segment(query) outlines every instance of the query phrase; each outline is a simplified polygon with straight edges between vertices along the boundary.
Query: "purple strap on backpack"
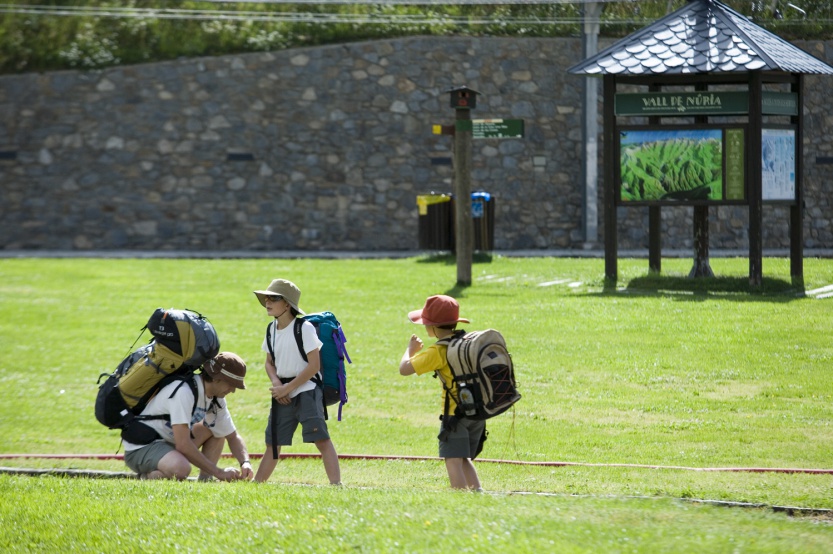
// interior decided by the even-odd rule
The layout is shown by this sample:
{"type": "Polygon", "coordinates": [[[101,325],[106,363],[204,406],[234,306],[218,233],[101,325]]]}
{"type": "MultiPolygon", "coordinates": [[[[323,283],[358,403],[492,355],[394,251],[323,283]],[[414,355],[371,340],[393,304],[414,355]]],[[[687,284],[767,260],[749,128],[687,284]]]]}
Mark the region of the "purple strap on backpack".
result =
{"type": "Polygon", "coordinates": [[[346,373],[344,365],[344,358],[350,363],[352,362],[347,352],[345,344],[347,340],[343,333],[342,329],[340,327],[333,332],[333,338],[340,355],[340,370],[338,371],[338,375],[340,395],[340,399],[338,413],[338,421],[341,421],[342,415],[342,407],[348,400],[346,389],[346,373]]]}

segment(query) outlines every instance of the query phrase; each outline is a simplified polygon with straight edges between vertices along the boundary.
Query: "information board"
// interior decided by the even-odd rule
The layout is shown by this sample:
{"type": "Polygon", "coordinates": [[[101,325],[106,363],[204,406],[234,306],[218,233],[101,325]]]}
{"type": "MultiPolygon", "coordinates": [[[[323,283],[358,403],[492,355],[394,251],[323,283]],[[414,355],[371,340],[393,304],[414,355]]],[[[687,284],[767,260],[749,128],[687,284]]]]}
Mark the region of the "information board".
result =
{"type": "Polygon", "coordinates": [[[773,129],[763,128],[762,133],[762,151],[761,155],[762,171],[762,200],[795,200],[796,196],[795,136],[795,129],[773,129]]]}

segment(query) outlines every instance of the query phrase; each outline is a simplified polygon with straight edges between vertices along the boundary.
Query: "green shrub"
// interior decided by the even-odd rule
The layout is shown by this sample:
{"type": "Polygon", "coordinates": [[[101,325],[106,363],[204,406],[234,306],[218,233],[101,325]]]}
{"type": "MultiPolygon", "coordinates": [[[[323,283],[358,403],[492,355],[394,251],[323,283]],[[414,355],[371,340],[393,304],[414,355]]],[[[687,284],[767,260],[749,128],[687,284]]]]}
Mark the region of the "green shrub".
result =
{"type": "MultiPolygon", "coordinates": [[[[582,4],[420,5],[361,4],[349,5],[248,3],[220,4],[210,2],[133,0],[116,2],[112,0],[51,2],[42,0],[23,0],[0,14],[0,73],[103,67],[173,59],[181,57],[218,55],[280,49],[304,45],[314,45],[415,35],[538,36],[578,36],[582,31],[582,4]],[[106,13],[88,11],[96,7],[108,9],[106,13]],[[151,7],[166,11],[150,12],[151,7]]],[[[776,21],[766,4],[735,1],[725,3],[786,38],[822,38],[830,35],[830,0],[812,0],[800,3],[808,17],[791,7],[781,9],[783,19],[776,21]]],[[[684,0],[648,0],[636,2],[604,2],[601,31],[604,36],[621,37],[645,26],[684,4],[684,0]]]]}

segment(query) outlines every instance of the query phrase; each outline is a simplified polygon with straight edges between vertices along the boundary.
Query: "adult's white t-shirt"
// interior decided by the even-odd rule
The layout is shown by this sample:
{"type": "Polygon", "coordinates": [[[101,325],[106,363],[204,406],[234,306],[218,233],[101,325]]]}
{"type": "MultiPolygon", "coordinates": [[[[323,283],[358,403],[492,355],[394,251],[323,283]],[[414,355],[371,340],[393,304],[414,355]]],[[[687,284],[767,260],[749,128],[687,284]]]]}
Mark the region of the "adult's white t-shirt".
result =
{"type": "MultiPolygon", "coordinates": [[[[207,426],[215,437],[225,437],[233,433],[236,429],[226,403],[224,399],[220,399],[212,405],[211,398],[206,398],[204,384],[201,376],[197,375],[194,378],[198,394],[196,406],[192,416],[192,408],[194,408],[194,396],[190,386],[182,381],[175,381],[162,388],[149,402],[141,414],[150,416],[159,415],[170,415],[170,421],[163,419],[150,419],[142,422],[156,431],[160,438],[171,444],[175,444],[172,425],[181,424],[187,424],[190,428],[204,420],[207,426]]],[[[124,448],[126,452],[138,449],[147,445],[137,445],[124,440],[124,448]]]]}

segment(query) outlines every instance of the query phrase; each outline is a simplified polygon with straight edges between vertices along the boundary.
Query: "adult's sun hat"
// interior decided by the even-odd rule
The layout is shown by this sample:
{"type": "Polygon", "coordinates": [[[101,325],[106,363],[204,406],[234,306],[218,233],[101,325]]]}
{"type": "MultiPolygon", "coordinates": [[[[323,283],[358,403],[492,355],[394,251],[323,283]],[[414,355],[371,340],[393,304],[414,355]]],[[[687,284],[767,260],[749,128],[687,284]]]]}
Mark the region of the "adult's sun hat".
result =
{"type": "Polygon", "coordinates": [[[238,389],[245,389],[244,379],[246,372],[246,363],[237,355],[230,352],[220,352],[216,357],[208,361],[203,365],[203,369],[214,379],[220,379],[225,381],[238,389]]]}
{"type": "Polygon", "coordinates": [[[457,322],[470,323],[468,319],[459,317],[459,303],[453,298],[446,295],[437,295],[428,297],[423,308],[409,312],[408,317],[414,323],[435,326],[449,325],[457,322]]]}
{"type": "Polygon", "coordinates": [[[265,300],[266,296],[281,296],[299,313],[303,315],[306,313],[299,308],[299,304],[301,292],[299,288],[292,282],[284,279],[274,279],[267,288],[266,290],[256,290],[254,292],[261,304],[265,307],[265,300]]]}

